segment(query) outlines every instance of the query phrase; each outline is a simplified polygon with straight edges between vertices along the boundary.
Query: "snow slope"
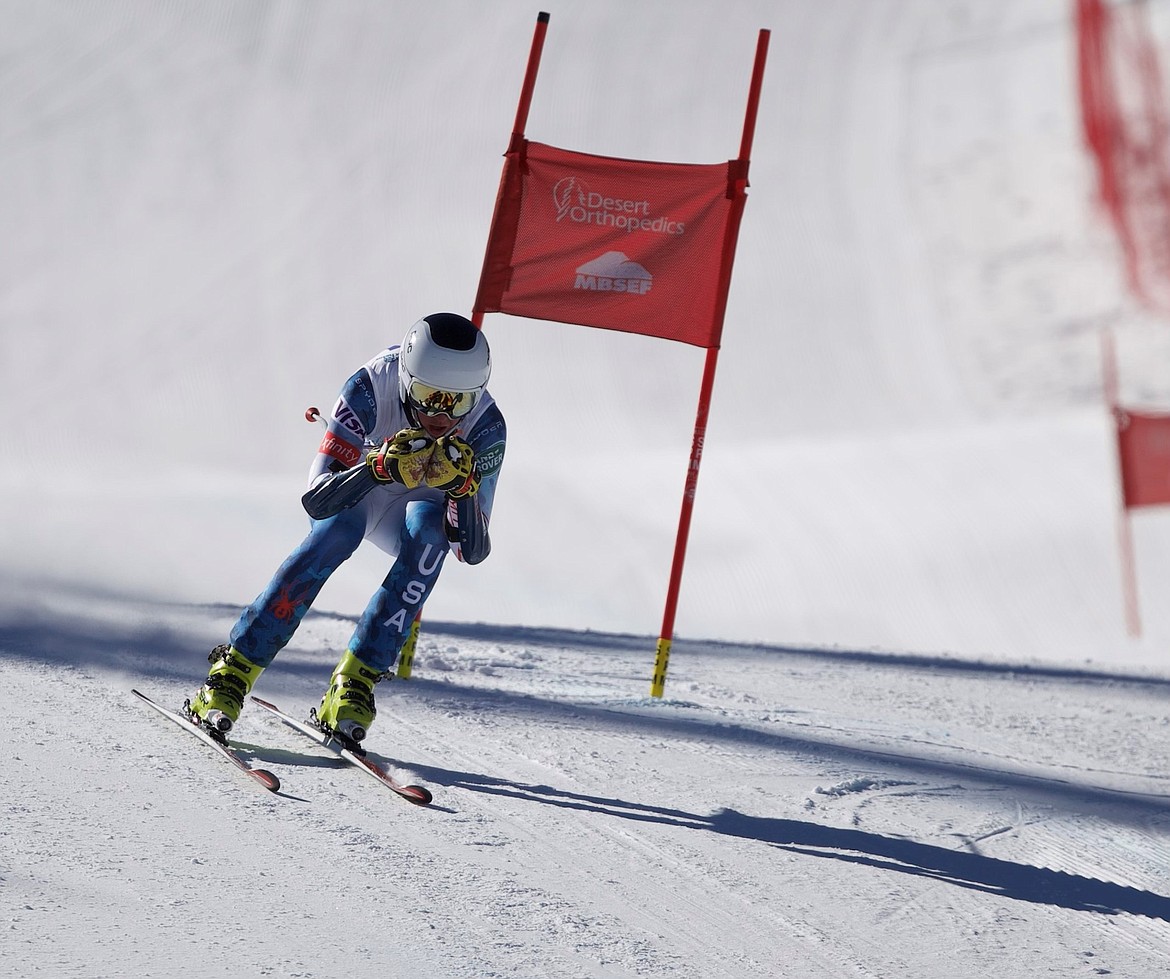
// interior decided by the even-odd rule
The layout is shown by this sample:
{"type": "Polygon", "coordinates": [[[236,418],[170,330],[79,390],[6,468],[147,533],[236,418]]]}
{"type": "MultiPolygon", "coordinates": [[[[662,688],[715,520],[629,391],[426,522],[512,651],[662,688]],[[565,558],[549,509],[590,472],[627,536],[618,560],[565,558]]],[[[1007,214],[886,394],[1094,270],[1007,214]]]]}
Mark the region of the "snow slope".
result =
{"type": "MultiPolygon", "coordinates": [[[[204,657],[305,529],[298,496],[316,439],[303,408],[330,402],[347,374],[427,311],[469,308],[536,9],[514,2],[0,1],[0,410],[10,422],[0,432],[0,667],[8,716],[0,746],[0,972],[17,976],[169,976],[181,971],[308,977],[427,971],[440,976],[1155,976],[1170,964],[1167,611],[1156,599],[1170,572],[1170,518],[1157,510],[1135,516],[1145,635],[1125,636],[1116,548],[1113,452],[1100,394],[1099,331],[1117,331],[1127,400],[1170,404],[1169,338],[1126,298],[1078,138],[1068,5],[1054,0],[808,0],[555,5],[528,133],[544,142],[619,156],[709,162],[735,154],[757,29],[772,28],[772,46],[665,700],[647,697],[703,352],[651,339],[489,316],[497,394],[511,428],[488,565],[449,568],[429,605],[414,679],[383,690],[370,750],[434,788],[434,808],[413,810],[256,711],[237,731],[246,755],[281,775],[284,793],[271,797],[132,700],[131,686],[178,705],[203,675],[204,657]]],[[[336,576],[257,692],[300,712],[312,705],[385,563],[361,551],[336,576]]]]}
{"type": "MultiPolygon", "coordinates": [[[[432,623],[420,647],[417,677],[380,694],[382,716],[369,744],[377,759],[433,788],[434,807],[414,809],[257,709],[245,713],[236,734],[248,759],[279,774],[283,793],[271,796],[127,695],[133,685],[175,704],[191,689],[191,665],[234,618],[230,608],[129,602],[124,595],[67,593],[58,605],[40,595],[4,623],[4,676],[12,705],[5,751],[0,919],[5,924],[5,974],[17,976],[167,976],[194,962],[216,974],[335,977],[353,974],[564,977],[1155,976],[1165,972],[1170,929],[1167,681],[1070,668],[1007,669],[946,659],[701,643],[680,643],[666,700],[646,697],[647,641],[638,637],[518,627],[432,623]]],[[[260,681],[263,696],[302,712],[319,697],[323,667],[353,624],[342,616],[311,613],[294,645],[260,681]]]]}

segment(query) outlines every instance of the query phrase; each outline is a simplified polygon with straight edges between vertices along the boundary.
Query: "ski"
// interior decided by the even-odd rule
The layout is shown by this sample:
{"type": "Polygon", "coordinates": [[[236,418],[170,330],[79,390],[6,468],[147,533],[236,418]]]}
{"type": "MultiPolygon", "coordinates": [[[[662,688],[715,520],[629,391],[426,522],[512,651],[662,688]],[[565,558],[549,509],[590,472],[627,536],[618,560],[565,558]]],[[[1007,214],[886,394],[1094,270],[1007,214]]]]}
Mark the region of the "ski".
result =
{"type": "Polygon", "coordinates": [[[371,760],[347,747],[335,738],[309,723],[293,717],[274,705],[253,695],[251,701],[271,713],[287,725],[299,731],[319,744],[329,749],[346,761],[358,768],[407,801],[420,806],[429,805],[432,801],[432,793],[425,787],[413,784],[403,784],[371,760]]]}
{"type": "Polygon", "coordinates": [[[132,688],[131,693],[158,712],[207,744],[242,771],[257,781],[267,789],[273,792],[280,790],[280,782],[277,776],[268,770],[252,767],[227,743],[216,738],[202,726],[188,717],[161,705],[137,690],[132,688]]]}

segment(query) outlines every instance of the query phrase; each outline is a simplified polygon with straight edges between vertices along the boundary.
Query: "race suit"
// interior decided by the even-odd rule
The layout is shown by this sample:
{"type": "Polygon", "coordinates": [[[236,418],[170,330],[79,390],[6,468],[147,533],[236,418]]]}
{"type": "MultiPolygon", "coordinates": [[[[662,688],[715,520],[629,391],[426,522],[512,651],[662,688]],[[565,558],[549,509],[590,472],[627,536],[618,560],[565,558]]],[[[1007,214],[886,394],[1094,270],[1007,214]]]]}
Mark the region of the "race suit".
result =
{"type": "MultiPolygon", "coordinates": [[[[479,492],[459,499],[449,499],[442,491],[423,485],[411,490],[398,483],[379,484],[357,504],[323,520],[310,520],[310,532],[279,568],[263,592],[242,613],[231,634],[231,644],[257,666],[266,667],[289,641],[328,578],[365,538],[397,559],[359,620],[347,647],[366,665],[379,672],[391,670],[414,620],[434,585],[449,551],[468,564],[479,564],[490,552],[488,525],[506,441],[506,422],[490,394],[485,391],[471,412],[460,420],[452,433],[464,438],[474,450],[479,492]]],[[[398,346],[388,348],[357,371],[345,385],[328,420],[327,431],[310,468],[309,486],[365,462],[365,454],[403,429],[416,428],[399,394],[398,346]]]]}

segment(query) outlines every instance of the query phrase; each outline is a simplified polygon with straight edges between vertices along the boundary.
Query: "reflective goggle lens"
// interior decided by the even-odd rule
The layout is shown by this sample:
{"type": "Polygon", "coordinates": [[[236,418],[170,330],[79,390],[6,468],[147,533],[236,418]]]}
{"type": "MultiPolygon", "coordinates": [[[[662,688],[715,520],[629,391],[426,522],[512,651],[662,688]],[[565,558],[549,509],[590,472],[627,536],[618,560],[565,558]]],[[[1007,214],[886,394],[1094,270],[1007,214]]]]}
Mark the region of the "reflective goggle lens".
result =
{"type": "Polygon", "coordinates": [[[408,398],[417,410],[429,415],[445,414],[455,418],[463,417],[473,409],[478,399],[478,391],[449,391],[433,387],[418,380],[412,380],[407,390],[408,398]]]}

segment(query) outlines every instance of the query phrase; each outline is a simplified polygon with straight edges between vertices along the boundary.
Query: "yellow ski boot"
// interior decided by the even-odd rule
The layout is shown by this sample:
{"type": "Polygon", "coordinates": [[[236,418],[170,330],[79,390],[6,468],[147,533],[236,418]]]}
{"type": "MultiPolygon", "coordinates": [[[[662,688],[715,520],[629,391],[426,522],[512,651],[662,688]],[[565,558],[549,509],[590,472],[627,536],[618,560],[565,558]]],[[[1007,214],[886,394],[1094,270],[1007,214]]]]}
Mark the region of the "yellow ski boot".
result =
{"type": "Polygon", "coordinates": [[[320,728],[328,733],[338,735],[356,745],[365,738],[376,715],[374,696],[374,686],[385,674],[373,670],[356,657],[351,651],[347,650],[334,670],[329,688],[315,714],[315,721],[320,728]]]}
{"type": "Polygon", "coordinates": [[[254,664],[233,647],[223,644],[214,648],[207,658],[212,665],[207,679],[202,687],[186,705],[188,712],[197,719],[210,731],[225,735],[231,730],[243,707],[245,698],[264,668],[254,664]]]}

